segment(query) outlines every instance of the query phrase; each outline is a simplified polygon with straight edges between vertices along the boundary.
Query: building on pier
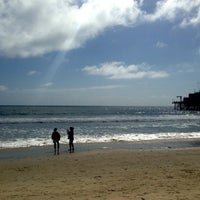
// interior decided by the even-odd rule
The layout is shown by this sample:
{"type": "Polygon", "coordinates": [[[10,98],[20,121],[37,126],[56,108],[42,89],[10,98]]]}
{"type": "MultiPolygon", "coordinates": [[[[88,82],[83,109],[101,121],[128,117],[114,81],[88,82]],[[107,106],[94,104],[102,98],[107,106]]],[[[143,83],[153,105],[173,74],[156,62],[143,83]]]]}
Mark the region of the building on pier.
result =
{"type": "Polygon", "coordinates": [[[176,101],[171,102],[174,104],[174,109],[179,110],[189,110],[200,111],[200,92],[194,92],[196,93],[191,93],[187,96],[189,97],[183,97],[182,99],[182,96],[177,96],[178,100],[176,101]]]}

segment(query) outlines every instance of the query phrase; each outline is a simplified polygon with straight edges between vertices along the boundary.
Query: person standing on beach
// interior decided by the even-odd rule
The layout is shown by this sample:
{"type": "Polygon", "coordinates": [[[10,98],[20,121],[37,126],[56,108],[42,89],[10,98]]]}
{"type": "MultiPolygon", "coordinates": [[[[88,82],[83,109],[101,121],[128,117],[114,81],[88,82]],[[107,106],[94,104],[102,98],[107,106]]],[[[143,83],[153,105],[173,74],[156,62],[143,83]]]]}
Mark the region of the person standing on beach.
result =
{"type": "Polygon", "coordinates": [[[74,127],[69,127],[71,128],[67,129],[67,133],[69,141],[69,152],[72,153],[74,152],[74,143],[73,145],[74,137],[74,127]]]}
{"type": "Polygon", "coordinates": [[[59,154],[59,141],[61,136],[60,135],[58,131],[57,132],[57,128],[54,128],[54,131],[52,133],[52,138],[54,145],[54,155],[56,155],[56,152],[58,156],[59,154]]]}

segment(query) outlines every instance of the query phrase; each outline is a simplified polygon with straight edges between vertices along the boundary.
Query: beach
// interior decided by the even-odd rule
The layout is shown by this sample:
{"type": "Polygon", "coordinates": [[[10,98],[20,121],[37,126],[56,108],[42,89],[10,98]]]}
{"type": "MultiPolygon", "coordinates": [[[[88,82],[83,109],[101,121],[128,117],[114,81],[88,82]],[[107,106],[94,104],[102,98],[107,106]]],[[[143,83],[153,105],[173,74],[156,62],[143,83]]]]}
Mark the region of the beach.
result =
{"type": "Polygon", "coordinates": [[[43,156],[27,157],[16,159],[0,159],[0,200],[6,200],[39,199],[43,200],[48,199],[57,199],[61,200],[72,199],[90,200],[95,199],[102,199],[117,200],[124,199],[139,200],[143,199],[148,200],[185,200],[198,199],[200,195],[200,147],[193,148],[169,149],[138,149],[134,150],[126,149],[100,149],[70,153],[65,152],[60,155],[55,156],[51,154],[43,156]]]}

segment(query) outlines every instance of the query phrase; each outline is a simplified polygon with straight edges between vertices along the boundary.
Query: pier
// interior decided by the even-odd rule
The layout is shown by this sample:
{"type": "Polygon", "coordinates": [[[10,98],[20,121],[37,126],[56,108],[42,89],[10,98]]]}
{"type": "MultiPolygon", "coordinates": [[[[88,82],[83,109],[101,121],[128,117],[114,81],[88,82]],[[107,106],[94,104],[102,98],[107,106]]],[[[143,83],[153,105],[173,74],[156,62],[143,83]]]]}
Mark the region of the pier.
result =
{"type": "Polygon", "coordinates": [[[177,110],[189,110],[200,111],[200,92],[196,92],[194,93],[190,93],[188,96],[188,97],[177,96],[178,100],[176,101],[171,102],[174,104],[174,109],[177,110]]]}

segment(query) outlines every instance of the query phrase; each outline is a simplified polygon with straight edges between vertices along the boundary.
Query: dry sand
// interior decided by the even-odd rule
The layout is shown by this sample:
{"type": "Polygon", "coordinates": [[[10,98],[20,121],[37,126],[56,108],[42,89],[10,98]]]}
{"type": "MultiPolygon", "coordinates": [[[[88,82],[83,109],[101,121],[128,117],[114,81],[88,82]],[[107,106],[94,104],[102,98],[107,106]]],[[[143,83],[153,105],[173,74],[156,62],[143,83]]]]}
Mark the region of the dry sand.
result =
{"type": "Polygon", "coordinates": [[[0,200],[27,200],[32,199],[51,200],[49,199],[66,200],[70,199],[79,200],[100,199],[117,200],[124,199],[139,200],[143,199],[148,200],[183,200],[200,199],[200,148],[195,148],[191,149],[182,149],[176,150],[172,149],[164,150],[102,150],[59,155],[60,156],[51,156],[32,158],[28,158],[13,160],[0,160],[0,200]]]}

